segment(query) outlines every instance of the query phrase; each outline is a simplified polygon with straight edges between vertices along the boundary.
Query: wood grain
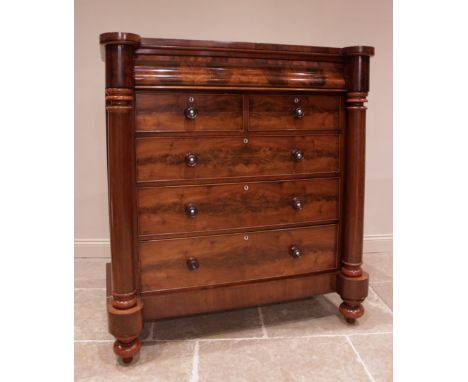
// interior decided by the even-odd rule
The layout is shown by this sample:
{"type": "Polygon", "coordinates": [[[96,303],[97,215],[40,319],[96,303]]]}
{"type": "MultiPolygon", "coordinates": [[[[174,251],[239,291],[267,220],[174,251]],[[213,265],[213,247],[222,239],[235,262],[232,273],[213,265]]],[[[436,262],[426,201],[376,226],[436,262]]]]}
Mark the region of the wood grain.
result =
{"type": "Polygon", "coordinates": [[[336,219],[339,217],[339,180],[334,178],[293,181],[260,182],[167,187],[142,188],[138,190],[138,224],[140,237],[146,235],[191,232],[214,231],[224,229],[257,227],[295,223],[304,223],[336,219]],[[198,210],[198,214],[194,217],[188,217],[185,212],[185,207],[189,204],[194,204],[198,210]],[[303,201],[303,207],[300,211],[293,208],[293,200],[296,196],[303,201]]]}
{"type": "Polygon", "coordinates": [[[327,273],[294,277],[229,286],[179,292],[175,293],[150,294],[142,293],[142,299],[144,303],[144,319],[148,320],[190,315],[205,312],[209,312],[239,308],[258,305],[269,304],[284,301],[305,298],[324,293],[329,293],[335,291],[336,285],[336,271],[327,273]]]}
{"type": "Polygon", "coordinates": [[[142,306],[137,293],[138,287],[136,235],[135,192],[135,159],[133,135],[134,131],[134,49],[138,45],[139,35],[111,33],[101,35],[101,43],[105,46],[106,78],[106,123],[108,190],[112,279],[112,297],[108,299],[107,306],[109,332],[115,336],[114,352],[126,362],[130,361],[140,348],[138,336],[143,326],[142,306]]]}
{"type": "Polygon", "coordinates": [[[345,89],[343,62],[307,61],[299,61],[230,57],[217,57],[173,55],[181,51],[172,52],[168,51],[162,52],[158,50],[154,55],[148,54],[137,54],[135,68],[135,82],[136,86],[160,85],[169,86],[185,85],[198,86],[223,86],[256,87],[260,86],[271,87],[287,87],[339,89],[345,89]]]}
{"type": "Polygon", "coordinates": [[[172,138],[140,138],[136,140],[137,178],[139,182],[145,181],[168,180],[230,178],[251,176],[251,177],[271,175],[279,176],[284,175],[298,175],[339,171],[340,143],[338,134],[304,136],[300,135],[276,137],[250,136],[246,135],[237,137],[180,137],[176,139],[172,138]],[[185,157],[187,153],[197,154],[198,164],[194,167],[187,167],[185,163],[185,157]],[[302,149],[304,153],[304,160],[297,162],[293,160],[291,153],[296,148],[302,149]],[[248,139],[248,143],[244,143],[244,139],[248,139]]]}
{"type": "Polygon", "coordinates": [[[336,269],[337,263],[337,225],[322,226],[296,229],[267,231],[244,234],[223,235],[206,237],[140,242],[139,250],[140,254],[142,286],[142,291],[177,289],[230,283],[296,275],[336,269]],[[199,263],[199,268],[192,271],[187,268],[186,261],[193,256],[199,263]],[[301,250],[301,257],[293,258],[289,251],[293,244],[301,250]]]}
{"type": "Polygon", "coordinates": [[[365,46],[334,48],[270,44],[141,38],[132,33],[112,32],[101,35],[100,42],[106,65],[107,148],[109,182],[109,204],[112,263],[108,271],[108,302],[109,328],[116,338],[114,352],[128,363],[141,347],[138,337],[144,320],[179,316],[272,303],[337,291],[344,300],[339,311],[352,323],[364,313],[362,302],[367,294],[369,277],[361,270],[363,224],[365,153],[365,104],[369,86],[369,63],[375,49],[365,46]],[[188,105],[196,108],[192,115],[184,115],[188,105]]]}
{"type": "Polygon", "coordinates": [[[294,95],[253,95],[249,96],[249,130],[306,130],[329,129],[339,129],[340,97],[329,95],[311,95],[298,94],[294,95]],[[305,111],[304,117],[300,118],[295,117],[294,110],[298,107],[305,111]]]}
{"type": "Polygon", "coordinates": [[[157,132],[174,131],[182,131],[189,132],[202,130],[207,131],[227,130],[240,131],[243,127],[243,120],[242,95],[238,95],[174,93],[161,93],[141,92],[136,92],[136,131],[153,131],[157,132]],[[198,116],[194,119],[187,119],[184,114],[185,109],[190,106],[197,108],[198,116]],[[193,102],[188,101],[190,97],[193,97],[193,102]]]}

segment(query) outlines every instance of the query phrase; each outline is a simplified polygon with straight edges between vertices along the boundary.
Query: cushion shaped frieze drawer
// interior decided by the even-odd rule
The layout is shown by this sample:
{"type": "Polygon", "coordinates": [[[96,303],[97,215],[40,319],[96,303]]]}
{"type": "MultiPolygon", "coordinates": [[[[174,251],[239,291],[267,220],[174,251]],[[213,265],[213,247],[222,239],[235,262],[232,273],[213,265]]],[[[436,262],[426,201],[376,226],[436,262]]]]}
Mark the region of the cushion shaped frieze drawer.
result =
{"type": "Polygon", "coordinates": [[[149,132],[184,132],[207,131],[239,131],[243,129],[243,101],[241,95],[209,94],[154,93],[136,93],[136,131],[149,132]]]}
{"type": "Polygon", "coordinates": [[[261,176],[271,176],[294,175],[321,173],[339,173],[340,159],[340,134],[316,134],[314,135],[227,137],[216,137],[204,138],[198,137],[164,138],[159,137],[151,138],[138,138],[136,142],[137,182],[164,180],[191,180],[261,176]]]}
{"type": "Polygon", "coordinates": [[[226,54],[221,50],[216,49],[215,56],[207,57],[203,54],[196,57],[184,54],[177,57],[165,54],[136,54],[135,80],[136,86],[192,86],[196,87],[209,86],[223,87],[270,88],[281,88],[286,89],[292,87],[297,88],[344,89],[346,85],[343,73],[343,63],[333,59],[334,62],[302,60],[253,58],[231,57],[221,57],[226,54]]]}
{"type": "Polygon", "coordinates": [[[249,130],[300,130],[339,129],[340,125],[340,113],[341,97],[334,95],[303,95],[253,95],[249,96],[249,130]]]}
{"type": "Polygon", "coordinates": [[[139,247],[142,289],[146,291],[168,290],[212,285],[291,276],[335,269],[337,265],[337,247],[338,225],[326,225],[314,227],[211,236],[177,239],[171,239],[140,242],[139,247]]]}
{"type": "Polygon", "coordinates": [[[142,188],[138,189],[138,223],[140,237],[147,235],[190,233],[224,230],[276,226],[278,225],[317,222],[335,220],[339,218],[339,178],[317,178],[313,179],[292,181],[277,181],[219,184],[142,188]]]}

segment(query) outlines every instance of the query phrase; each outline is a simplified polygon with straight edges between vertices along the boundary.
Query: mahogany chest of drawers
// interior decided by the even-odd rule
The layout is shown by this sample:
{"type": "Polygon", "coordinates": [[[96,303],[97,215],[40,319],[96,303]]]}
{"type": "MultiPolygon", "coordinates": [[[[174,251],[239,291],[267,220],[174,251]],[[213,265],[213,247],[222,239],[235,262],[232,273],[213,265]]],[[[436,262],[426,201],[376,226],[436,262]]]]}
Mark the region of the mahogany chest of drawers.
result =
{"type": "Polygon", "coordinates": [[[367,295],[368,276],[362,269],[365,133],[365,103],[369,85],[369,59],[374,53],[373,47],[355,46],[341,49],[285,45],[154,39],[127,33],[104,33],[100,37],[106,64],[107,148],[111,249],[112,258],[108,273],[108,292],[107,305],[110,331],[116,338],[113,351],[126,362],[130,362],[141,346],[138,338],[144,321],[299,299],[335,291],[344,299],[339,311],[350,324],[363,314],[362,302],[367,295]]]}

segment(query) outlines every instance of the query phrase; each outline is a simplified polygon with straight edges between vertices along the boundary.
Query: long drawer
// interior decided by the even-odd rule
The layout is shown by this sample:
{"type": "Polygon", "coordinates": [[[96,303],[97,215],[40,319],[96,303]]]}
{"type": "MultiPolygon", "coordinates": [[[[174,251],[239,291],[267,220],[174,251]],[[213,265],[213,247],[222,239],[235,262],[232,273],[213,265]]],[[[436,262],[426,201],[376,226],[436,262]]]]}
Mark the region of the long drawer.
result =
{"type": "Polygon", "coordinates": [[[235,234],[179,239],[172,239],[140,242],[139,246],[142,287],[143,291],[152,291],[214,285],[311,273],[335,269],[337,265],[337,248],[338,228],[337,224],[304,228],[266,231],[243,234],[235,234]]]}
{"type": "Polygon", "coordinates": [[[138,222],[140,235],[190,233],[228,229],[238,229],[296,223],[305,223],[337,219],[339,214],[339,178],[325,178],[293,181],[278,181],[181,186],[142,188],[138,190],[138,222]]]}
{"type": "Polygon", "coordinates": [[[340,159],[340,134],[330,134],[327,135],[267,136],[200,138],[140,138],[136,140],[137,176],[137,181],[208,179],[259,176],[269,175],[273,176],[339,172],[340,159]]]}

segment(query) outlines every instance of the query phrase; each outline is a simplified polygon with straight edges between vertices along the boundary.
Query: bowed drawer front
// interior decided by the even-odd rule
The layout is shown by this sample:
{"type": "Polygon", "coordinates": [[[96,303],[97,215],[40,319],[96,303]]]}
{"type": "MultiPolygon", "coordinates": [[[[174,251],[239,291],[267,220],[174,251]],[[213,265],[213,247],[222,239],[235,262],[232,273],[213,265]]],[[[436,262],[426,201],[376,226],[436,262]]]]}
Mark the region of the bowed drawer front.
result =
{"type": "Polygon", "coordinates": [[[117,339],[113,350],[128,363],[138,351],[143,321],[251,306],[304,298],[323,293],[338,292],[344,301],[338,309],[349,322],[353,322],[363,314],[362,302],[367,295],[368,275],[361,270],[364,202],[365,104],[369,83],[369,58],[373,53],[372,47],[328,48],[284,45],[155,39],[146,39],[132,33],[106,33],[101,36],[106,65],[107,148],[111,254],[108,300],[109,329],[117,339]]]}

